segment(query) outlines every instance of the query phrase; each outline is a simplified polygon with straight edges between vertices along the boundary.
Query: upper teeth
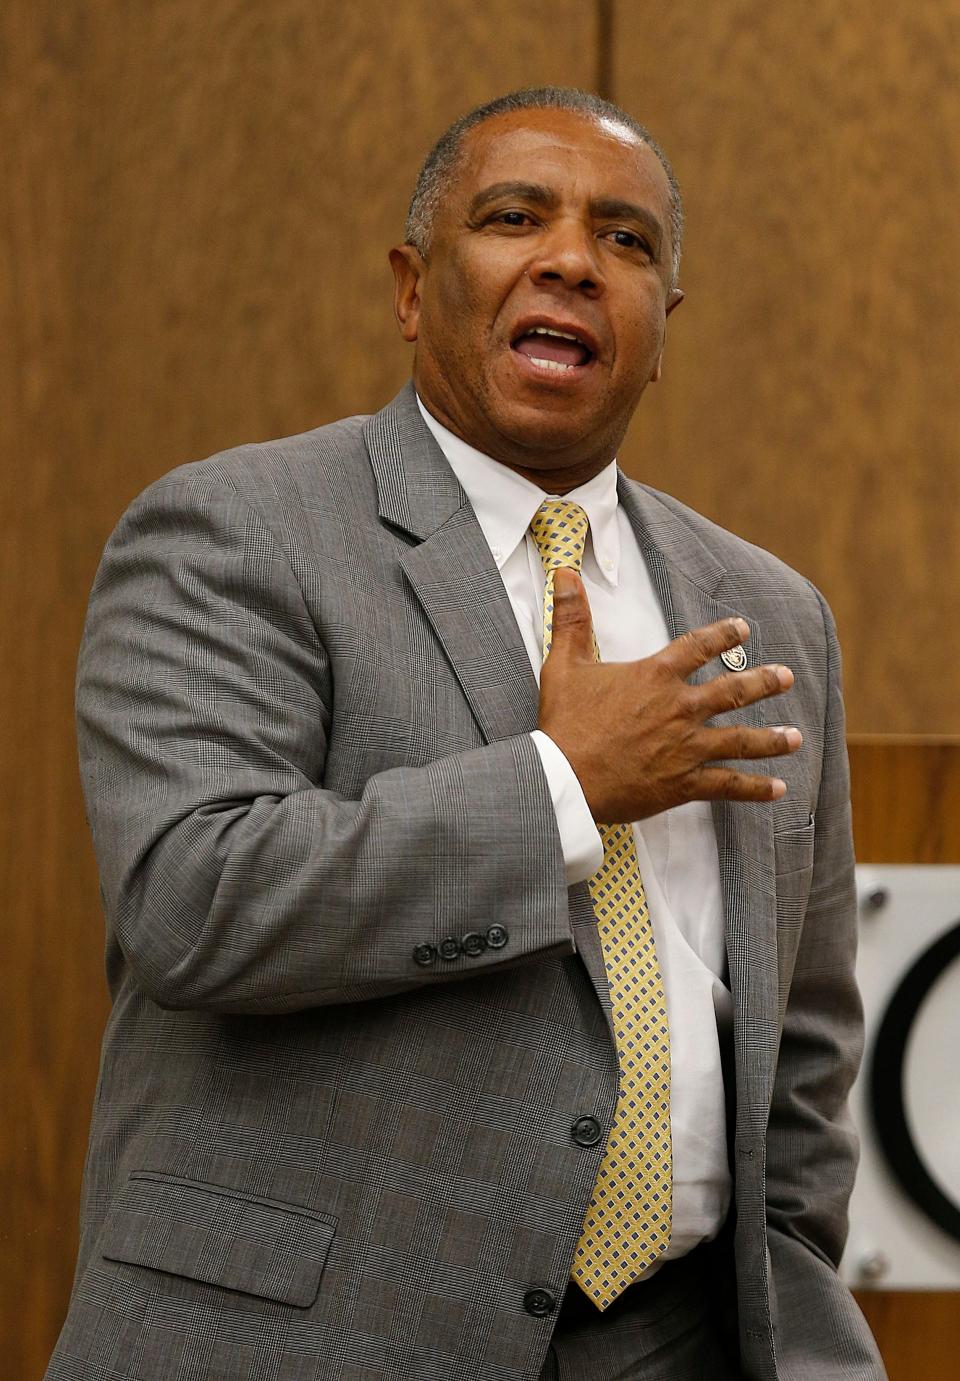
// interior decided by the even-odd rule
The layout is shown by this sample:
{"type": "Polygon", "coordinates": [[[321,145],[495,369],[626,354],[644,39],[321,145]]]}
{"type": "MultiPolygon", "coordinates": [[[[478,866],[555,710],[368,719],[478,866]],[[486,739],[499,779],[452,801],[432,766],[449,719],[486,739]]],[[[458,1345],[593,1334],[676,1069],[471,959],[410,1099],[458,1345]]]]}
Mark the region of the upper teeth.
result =
{"type": "Polygon", "coordinates": [[[565,332],[543,326],[536,326],[530,329],[529,334],[540,334],[558,337],[580,343],[578,336],[565,332]]]}

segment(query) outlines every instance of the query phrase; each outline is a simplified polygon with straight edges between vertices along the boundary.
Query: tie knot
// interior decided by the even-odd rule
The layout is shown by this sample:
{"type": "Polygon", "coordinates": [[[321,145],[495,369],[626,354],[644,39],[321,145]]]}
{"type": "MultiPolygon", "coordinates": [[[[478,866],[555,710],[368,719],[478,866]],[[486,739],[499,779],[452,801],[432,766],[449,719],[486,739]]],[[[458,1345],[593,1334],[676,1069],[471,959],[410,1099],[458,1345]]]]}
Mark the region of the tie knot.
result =
{"type": "Polygon", "coordinates": [[[586,513],[578,504],[558,498],[545,500],[541,505],[530,524],[531,534],[539,551],[544,568],[547,573],[566,566],[580,572],[589,523],[586,513]]]}

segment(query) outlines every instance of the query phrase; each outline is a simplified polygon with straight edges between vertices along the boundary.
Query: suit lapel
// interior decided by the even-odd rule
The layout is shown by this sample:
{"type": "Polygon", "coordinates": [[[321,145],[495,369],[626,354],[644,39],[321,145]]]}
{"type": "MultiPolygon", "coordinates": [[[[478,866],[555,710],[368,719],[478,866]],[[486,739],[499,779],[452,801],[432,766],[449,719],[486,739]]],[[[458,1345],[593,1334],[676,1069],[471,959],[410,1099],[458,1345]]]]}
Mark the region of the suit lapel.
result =
{"type": "Polygon", "coordinates": [[[421,417],[412,386],[407,386],[393,403],[367,422],[364,433],[376,480],[381,518],[416,541],[400,557],[404,572],[449,661],[485,740],[492,743],[537,728],[538,688],[500,575],[466,495],[421,417]]]}
{"type": "MultiPolygon", "coordinates": [[[[762,1130],[774,1071],[777,1028],[777,964],[772,811],[768,805],[722,801],[713,803],[723,898],[725,934],[733,1008],[739,1133],[762,1130]]],[[[653,493],[620,477],[620,500],[638,539],[663,610],[671,639],[689,630],[736,614],[746,618],[752,634],[745,646],[749,667],[763,663],[761,630],[748,611],[721,598],[726,573],[695,535],[653,493]]],[[[763,725],[763,702],[725,714],[724,724],[763,725]]],[[[709,680],[726,669],[714,661],[691,680],[709,680]]],[[[769,771],[769,762],[737,763],[741,770],[769,771]]]]}

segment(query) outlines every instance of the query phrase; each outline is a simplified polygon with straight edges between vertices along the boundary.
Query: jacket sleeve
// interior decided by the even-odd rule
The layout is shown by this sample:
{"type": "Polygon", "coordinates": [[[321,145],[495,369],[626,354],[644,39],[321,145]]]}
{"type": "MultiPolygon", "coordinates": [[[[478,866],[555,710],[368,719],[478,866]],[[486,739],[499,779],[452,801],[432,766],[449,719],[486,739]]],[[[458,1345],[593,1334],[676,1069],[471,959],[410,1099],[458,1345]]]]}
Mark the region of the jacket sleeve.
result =
{"type": "Polygon", "coordinates": [[[334,700],[328,655],[281,543],[263,516],[240,494],[189,466],[149,489],[128,511],[108,544],[92,593],[79,664],[77,698],[81,772],[100,873],[113,959],[131,965],[138,985],[161,1006],[266,1013],[375,998],[413,987],[471,977],[526,958],[573,953],[560,842],[546,779],[535,745],[527,734],[447,756],[425,766],[392,769],[370,777],[357,800],[344,799],[323,786],[334,700]],[[492,940],[480,953],[418,964],[413,949],[470,933],[492,940]]]}
{"type": "Polygon", "coordinates": [[[827,696],[822,773],[815,817],[814,871],[785,1015],[767,1139],[766,1197],[778,1374],[784,1381],[858,1377],[878,1381],[886,1375],[874,1342],[856,1304],[836,1273],[847,1235],[847,1211],[858,1159],[858,1141],[846,1105],[863,1050],[862,1011],[855,975],[857,913],[848,767],[841,688],[840,655],[832,615],[821,597],[827,660],[827,696]]]}

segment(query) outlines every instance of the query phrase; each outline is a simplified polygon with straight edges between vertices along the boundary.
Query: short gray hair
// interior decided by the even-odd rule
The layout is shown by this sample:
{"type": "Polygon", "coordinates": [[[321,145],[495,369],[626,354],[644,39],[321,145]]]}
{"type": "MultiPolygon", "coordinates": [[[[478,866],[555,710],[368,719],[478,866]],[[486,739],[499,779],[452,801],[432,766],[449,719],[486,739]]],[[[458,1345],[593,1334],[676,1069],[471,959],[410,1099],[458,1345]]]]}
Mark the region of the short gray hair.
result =
{"type": "Polygon", "coordinates": [[[456,120],[440,137],[430,151],[419,173],[409,207],[405,227],[406,242],[414,247],[426,258],[430,247],[435,217],[440,204],[448,192],[462,162],[464,136],[478,125],[498,115],[533,109],[557,109],[572,112],[599,121],[609,121],[619,124],[648,146],[657,157],[666,175],[670,191],[670,215],[672,250],[672,286],[678,279],[684,219],[680,188],[668,159],[647,129],[617,105],[591,93],[575,88],[545,86],[514,91],[473,109],[456,120]]]}

